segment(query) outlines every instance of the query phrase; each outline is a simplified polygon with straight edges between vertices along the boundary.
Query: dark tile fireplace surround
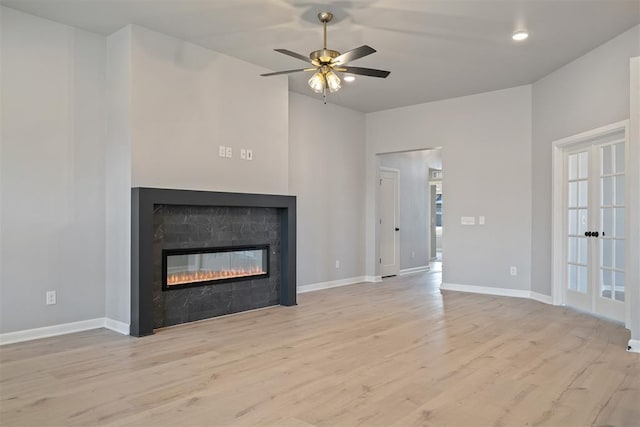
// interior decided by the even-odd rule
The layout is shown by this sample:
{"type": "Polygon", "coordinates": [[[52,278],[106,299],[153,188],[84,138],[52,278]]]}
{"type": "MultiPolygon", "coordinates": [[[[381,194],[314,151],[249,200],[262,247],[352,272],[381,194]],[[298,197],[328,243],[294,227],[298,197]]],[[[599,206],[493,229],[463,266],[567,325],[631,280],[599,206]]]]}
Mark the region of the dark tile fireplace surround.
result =
{"type": "Polygon", "coordinates": [[[152,329],[278,304],[288,306],[296,304],[296,247],[296,205],[294,196],[268,195],[147,188],[132,188],[132,270],[131,293],[131,335],[140,337],[154,333],[152,329]],[[226,279],[185,286],[169,287],[166,282],[166,253],[193,249],[200,252],[210,252],[211,248],[228,251],[230,247],[246,248],[252,245],[268,246],[267,269],[268,273],[238,281],[226,279]]]}

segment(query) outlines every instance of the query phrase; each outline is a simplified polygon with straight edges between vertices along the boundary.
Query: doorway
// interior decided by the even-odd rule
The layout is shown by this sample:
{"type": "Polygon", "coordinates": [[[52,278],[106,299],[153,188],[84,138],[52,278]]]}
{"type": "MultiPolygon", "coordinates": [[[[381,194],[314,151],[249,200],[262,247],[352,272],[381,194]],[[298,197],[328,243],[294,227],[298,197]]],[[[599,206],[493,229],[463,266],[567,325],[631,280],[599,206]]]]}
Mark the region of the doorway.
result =
{"type": "Polygon", "coordinates": [[[375,256],[376,272],[379,277],[420,273],[431,269],[431,258],[435,256],[435,250],[431,252],[431,222],[435,215],[430,215],[430,170],[442,170],[441,149],[424,149],[390,153],[381,153],[376,156],[376,231],[376,252],[375,256]]]}
{"type": "Polygon", "coordinates": [[[628,221],[626,208],[629,192],[625,181],[628,168],[628,143],[626,127],[624,122],[563,139],[554,143],[554,261],[554,297],[559,297],[563,303],[577,309],[622,322],[627,319],[627,267],[629,263],[628,238],[628,221]]]}
{"type": "Polygon", "coordinates": [[[442,245],[443,225],[442,221],[443,215],[443,202],[442,179],[442,170],[434,169],[430,169],[429,171],[430,205],[430,246],[431,262],[442,262],[442,245]]]}

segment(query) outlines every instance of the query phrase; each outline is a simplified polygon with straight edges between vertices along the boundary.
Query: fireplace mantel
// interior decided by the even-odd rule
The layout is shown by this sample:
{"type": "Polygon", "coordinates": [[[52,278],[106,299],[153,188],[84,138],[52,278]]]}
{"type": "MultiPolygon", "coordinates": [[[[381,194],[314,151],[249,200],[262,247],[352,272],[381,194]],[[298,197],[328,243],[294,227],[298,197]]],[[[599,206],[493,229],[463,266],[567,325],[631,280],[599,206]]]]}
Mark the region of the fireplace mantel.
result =
{"type": "Polygon", "coordinates": [[[132,189],[131,284],[131,318],[130,335],[139,337],[153,334],[153,314],[154,218],[154,206],[161,205],[201,206],[214,207],[254,207],[277,208],[281,213],[281,253],[280,304],[287,306],[296,305],[296,196],[180,190],[137,187],[132,189]]]}

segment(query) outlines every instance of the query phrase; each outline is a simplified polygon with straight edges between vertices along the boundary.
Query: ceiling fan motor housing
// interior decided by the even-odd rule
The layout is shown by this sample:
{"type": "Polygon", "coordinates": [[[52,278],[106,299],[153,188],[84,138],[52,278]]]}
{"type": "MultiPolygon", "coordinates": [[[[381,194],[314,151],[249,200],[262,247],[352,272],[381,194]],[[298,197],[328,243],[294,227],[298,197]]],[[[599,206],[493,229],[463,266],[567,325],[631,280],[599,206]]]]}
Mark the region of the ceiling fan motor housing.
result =
{"type": "Polygon", "coordinates": [[[333,61],[332,60],[340,55],[340,52],[328,49],[322,49],[315,51],[311,52],[310,57],[313,64],[317,66],[329,64],[333,61]]]}

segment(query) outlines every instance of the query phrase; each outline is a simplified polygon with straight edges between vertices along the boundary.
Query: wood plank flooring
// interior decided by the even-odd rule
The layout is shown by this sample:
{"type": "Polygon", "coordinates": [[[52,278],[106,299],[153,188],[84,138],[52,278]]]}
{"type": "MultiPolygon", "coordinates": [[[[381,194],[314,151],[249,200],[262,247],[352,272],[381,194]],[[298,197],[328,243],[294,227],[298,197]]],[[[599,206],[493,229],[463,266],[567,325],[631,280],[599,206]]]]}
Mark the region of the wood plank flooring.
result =
{"type": "Polygon", "coordinates": [[[136,339],[103,329],[0,347],[0,426],[124,425],[129,426],[349,426],[586,426],[595,425],[640,426],[640,355],[625,352],[628,333],[622,326],[566,309],[522,299],[438,291],[439,273],[425,273],[299,295],[297,307],[276,307],[164,329],[152,336],[136,339]]]}

